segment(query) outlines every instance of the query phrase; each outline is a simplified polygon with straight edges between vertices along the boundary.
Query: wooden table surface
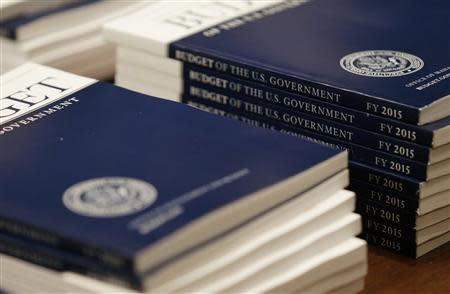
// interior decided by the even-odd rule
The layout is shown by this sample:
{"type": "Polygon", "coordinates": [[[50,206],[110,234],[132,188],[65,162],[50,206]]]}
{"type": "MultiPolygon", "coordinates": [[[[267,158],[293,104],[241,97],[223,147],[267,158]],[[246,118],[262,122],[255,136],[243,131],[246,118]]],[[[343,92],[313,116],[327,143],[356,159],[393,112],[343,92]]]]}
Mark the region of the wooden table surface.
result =
{"type": "Polygon", "coordinates": [[[379,248],[373,246],[369,246],[369,253],[368,257],[369,271],[365,281],[365,289],[360,293],[430,293],[437,294],[441,293],[450,294],[450,242],[416,260],[400,256],[379,248]]]}

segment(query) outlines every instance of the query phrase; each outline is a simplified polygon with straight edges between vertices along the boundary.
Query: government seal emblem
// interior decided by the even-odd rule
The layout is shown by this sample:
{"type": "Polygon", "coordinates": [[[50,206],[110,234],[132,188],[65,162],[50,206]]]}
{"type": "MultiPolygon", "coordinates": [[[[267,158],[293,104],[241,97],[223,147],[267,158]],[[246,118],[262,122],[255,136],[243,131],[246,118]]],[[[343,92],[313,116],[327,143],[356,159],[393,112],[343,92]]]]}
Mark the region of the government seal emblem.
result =
{"type": "Polygon", "coordinates": [[[63,193],[63,202],[66,208],[78,214],[93,217],[115,217],[127,215],[143,210],[152,204],[157,199],[157,191],[154,186],[141,180],[131,178],[117,177],[106,177],[87,180],[76,184],[72,186],[63,193]]]}
{"type": "Polygon", "coordinates": [[[343,57],[340,61],[341,67],[347,71],[359,75],[373,77],[395,77],[410,74],[419,70],[423,67],[424,63],[419,57],[406,53],[388,50],[371,50],[369,51],[363,51],[352,53],[343,57]]]}

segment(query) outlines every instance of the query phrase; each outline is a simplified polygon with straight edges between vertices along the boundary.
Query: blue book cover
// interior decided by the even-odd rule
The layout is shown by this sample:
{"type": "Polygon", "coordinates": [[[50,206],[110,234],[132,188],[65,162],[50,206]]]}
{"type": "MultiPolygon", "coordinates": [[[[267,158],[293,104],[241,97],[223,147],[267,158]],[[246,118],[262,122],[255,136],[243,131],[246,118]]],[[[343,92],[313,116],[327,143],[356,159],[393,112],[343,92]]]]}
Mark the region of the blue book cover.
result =
{"type": "Polygon", "coordinates": [[[197,247],[318,184],[347,167],[347,153],[268,130],[253,127],[234,121],[212,115],[181,104],[154,98],[111,85],[35,64],[27,64],[2,76],[2,89],[0,119],[0,230],[16,235],[93,258],[109,266],[141,273],[158,266],[180,254],[197,247]]]}
{"type": "Polygon", "coordinates": [[[105,35],[112,41],[159,56],[171,58],[292,92],[389,118],[420,125],[450,116],[450,39],[448,35],[448,20],[450,16],[450,2],[445,0],[437,1],[403,0],[398,1],[322,0],[289,0],[285,1],[236,1],[229,3],[218,1],[194,2],[190,4],[180,5],[163,3],[116,21],[106,26],[105,35]],[[161,12],[171,10],[166,15],[161,12]]]}

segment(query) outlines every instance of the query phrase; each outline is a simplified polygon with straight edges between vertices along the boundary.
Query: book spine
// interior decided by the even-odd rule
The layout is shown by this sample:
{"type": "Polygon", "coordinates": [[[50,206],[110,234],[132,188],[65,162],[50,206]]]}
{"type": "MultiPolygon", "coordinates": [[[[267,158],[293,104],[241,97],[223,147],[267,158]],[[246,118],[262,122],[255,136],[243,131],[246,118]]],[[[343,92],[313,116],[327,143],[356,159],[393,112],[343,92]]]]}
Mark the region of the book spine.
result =
{"type": "Polygon", "coordinates": [[[399,254],[414,258],[416,258],[416,243],[411,240],[398,240],[394,238],[381,235],[372,232],[364,231],[359,237],[365,240],[370,244],[380,247],[399,254]]]}
{"type": "Polygon", "coordinates": [[[0,216],[0,231],[5,232],[11,235],[37,242],[56,248],[79,254],[88,258],[92,258],[101,264],[109,267],[124,271],[132,269],[132,262],[128,259],[118,254],[100,248],[96,248],[85,244],[81,244],[47,232],[19,222],[0,216]]]}
{"type": "Polygon", "coordinates": [[[367,135],[363,134],[358,130],[350,130],[345,126],[337,126],[334,122],[330,123],[323,120],[312,117],[306,118],[306,115],[299,116],[291,114],[286,111],[260,105],[252,104],[240,99],[229,97],[225,103],[220,103],[199,97],[182,95],[193,101],[202,102],[208,105],[214,106],[227,112],[248,115],[252,115],[271,124],[282,129],[288,127],[295,133],[305,130],[317,132],[324,135],[326,139],[332,141],[336,139],[340,142],[353,151],[351,159],[364,162],[388,170],[401,174],[421,179],[426,179],[428,166],[425,164],[405,159],[386,152],[377,152],[376,149],[370,149],[371,146],[360,146],[351,142],[365,142],[370,140],[373,142],[377,141],[376,135],[367,135]],[[291,118],[295,118],[296,122],[301,122],[301,126],[297,123],[287,123],[279,118],[287,116],[291,118]],[[331,133],[335,137],[330,137],[323,134],[324,132],[331,133]]]}
{"type": "Polygon", "coordinates": [[[399,225],[392,224],[378,219],[374,219],[364,215],[360,218],[362,219],[362,225],[363,231],[372,233],[399,241],[411,241],[416,242],[416,230],[410,227],[406,227],[399,225]]]}
{"type": "Polygon", "coordinates": [[[367,217],[380,220],[388,224],[399,226],[400,225],[405,227],[416,228],[416,216],[415,212],[401,212],[396,209],[382,205],[377,204],[369,200],[364,199],[361,197],[357,197],[356,206],[355,211],[360,214],[367,217]]]}
{"type": "Polygon", "coordinates": [[[349,163],[350,171],[350,178],[357,179],[371,184],[376,185],[388,191],[391,191],[395,193],[399,193],[403,195],[407,195],[412,198],[419,198],[421,183],[415,179],[407,177],[399,176],[395,174],[390,172],[386,172],[380,169],[370,166],[352,161],[349,163]]]}
{"type": "Polygon", "coordinates": [[[387,118],[417,125],[419,117],[419,109],[381,99],[311,81],[304,79],[281,74],[259,67],[252,66],[244,63],[236,62],[228,58],[220,57],[201,51],[197,51],[182,45],[178,41],[169,45],[169,57],[180,61],[187,64],[196,64],[205,68],[235,77],[251,81],[274,88],[288,91],[293,93],[307,96],[312,98],[355,109],[387,118]],[[208,60],[208,62],[198,62],[198,60],[208,60]]]}
{"type": "Polygon", "coordinates": [[[359,162],[373,166],[376,166],[394,173],[403,174],[400,172],[391,169],[391,165],[401,165],[408,169],[414,170],[411,176],[419,178],[426,174],[426,166],[416,162],[397,157],[387,153],[378,151],[358,145],[339,140],[337,140],[300,129],[291,128],[284,126],[275,126],[273,128],[283,133],[309,139],[312,140],[322,142],[327,142],[339,149],[346,149],[349,153],[349,159],[352,161],[359,162]],[[380,162],[388,162],[387,166],[380,162]]]}
{"type": "Polygon", "coordinates": [[[396,209],[403,213],[412,212],[416,212],[419,206],[418,198],[410,197],[412,195],[406,195],[393,192],[357,179],[350,178],[350,184],[348,189],[354,191],[360,199],[368,200],[379,205],[396,209]]]}
{"type": "Polygon", "coordinates": [[[16,40],[16,34],[15,30],[11,30],[6,28],[0,27],[0,37],[7,38],[12,40],[16,40]]]}
{"type": "MultiPolygon", "coordinates": [[[[0,239],[0,252],[9,255],[31,262],[45,267],[60,271],[66,270],[67,268],[64,263],[64,262],[57,258],[50,256],[43,256],[35,252],[25,249],[14,244],[10,244],[0,239]]],[[[80,270],[74,267],[73,270],[78,271],[80,270]]]]}
{"type": "MultiPolygon", "coordinates": [[[[415,179],[396,175],[390,172],[387,172],[377,168],[358,163],[350,159],[349,165],[350,167],[350,174],[356,179],[377,185],[386,189],[386,190],[407,195],[411,195],[411,197],[418,197],[420,190],[420,182],[415,179]]],[[[233,113],[228,112],[214,106],[208,105],[204,102],[199,102],[192,99],[188,99],[185,95],[184,102],[199,109],[225,117],[243,122],[253,126],[279,131],[279,129],[275,126],[252,116],[233,113]]],[[[325,141],[312,138],[313,137],[303,136],[304,138],[329,147],[331,148],[344,149],[343,147],[330,143],[330,140],[325,141]]]]}
{"type": "MultiPolygon", "coordinates": [[[[231,96],[245,96],[256,102],[259,101],[265,102],[271,105],[280,106],[293,111],[314,115],[318,117],[343,123],[361,128],[391,137],[421,145],[430,147],[432,146],[433,132],[415,125],[407,124],[349,108],[336,105],[331,103],[313,99],[305,96],[269,87],[253,82],[246,81],[242,79],[236,78],[187,64],[183,66],[184,93],[188,94],[190,90],[190,85],[198,85],[200,89],[197,92],[202,92],[201,87],[209,91],[219,91],[231,96]]],[[[413,152],[412,154],[405,154],[409,159],[416,160],[416,156],[413,152]]],[[[393,148],[392,152],[401,155],[404,151],[393,148]]]]}
{"type": "MultiPolygon", "coordinates": [[[[319,132],[327,136],[351,142],[364,142],[365,146],[371,148],[397,156],[416,161],[421,163],[428,164],[429,160],[430,148],[390,137],[381,134],[368,131],[356,127],[322,118],[314,115],[304,113],[300,114],[298,111],[285,108],[259,100],[255,101],[251,98],[235,95],[231,96],[219,91],[204,88],[202,85],[191,81],[185,81],[185,87],[184,94],[226,106],[228,111],[237,111],[254,114],[270,120],[300,128],[307,128],[312,131],[319,132]]],[[[406,168],[403,172],[408,175],[406,168]]]]}
{"type": "MultiPolygon", "coordinates": [[[[373,132],[363,130],[358,127],[351,126],[346,123],[341,123],[322,118],[308,113],[301,114],[296,110],[289,109],[278,105],[268,103],[260,99],[253,99],[246,96],[233,94],[233,96],[228,95],[224,92],[206,88],[201,84],[196,81],[185,80],[184,85],[184,94],[215,102],[227,106],[232,111],[236,110],[261,116],[265,118],[297,127],[308,128],[313,131],[320,132],[328,136],[353,142],[364,142],[365,146],[411,160],[427,164],[429,161],[430,148],[373,132]],[[330,130],[337,128],[337,132],[330,132],[330,130]]],[[[350,119],[348,116],[346,120],[350,119]]],[[[406,175],[408,171],[405,170],[406,175]]]]}
{"type": "Polygon", "coordinates": [[[0,253],[4,253],[35,264],[59,271],[72,271],[113,283],[117,285],[139,289],[141,288],[139,281],[135,278],[128,275],[124,275],[117,272],[98,269],[94,266],[85,266],[68,261],[63,258],[40,252],[30,247],[21,246],[16,243],[0,239],[0,253]]]}

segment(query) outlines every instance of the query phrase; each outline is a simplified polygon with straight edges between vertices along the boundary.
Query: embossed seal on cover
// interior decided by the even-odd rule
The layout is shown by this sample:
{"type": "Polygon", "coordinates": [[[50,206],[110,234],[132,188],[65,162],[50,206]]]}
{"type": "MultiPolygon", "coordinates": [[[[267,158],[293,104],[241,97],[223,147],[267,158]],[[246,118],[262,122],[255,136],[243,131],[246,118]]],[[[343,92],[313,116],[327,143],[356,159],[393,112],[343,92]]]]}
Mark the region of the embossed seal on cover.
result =
{"type": "Polygon", "coordinates": [[[340,61],[341,67],[347,71],[359,75],[371,77],[395,77],[410,74],[419,70],[423,67],[424,63],[423,60],[418,57],[408,53],[389,50],[371,50],[365,51],[355,52],[345,56],[340,61]]]}
{"type": "Polygon", "coordinates": [[[63,203],[71,211],[81,215],[93,217],[117,217],[132,214],[142,210],[150,206],[157,199],[157,191],[155,187],[147,182],[137,179],[121,177],[105,177],[101,178],[96,178],[80,182],[72,186],[63,193],[63,203]]]}

